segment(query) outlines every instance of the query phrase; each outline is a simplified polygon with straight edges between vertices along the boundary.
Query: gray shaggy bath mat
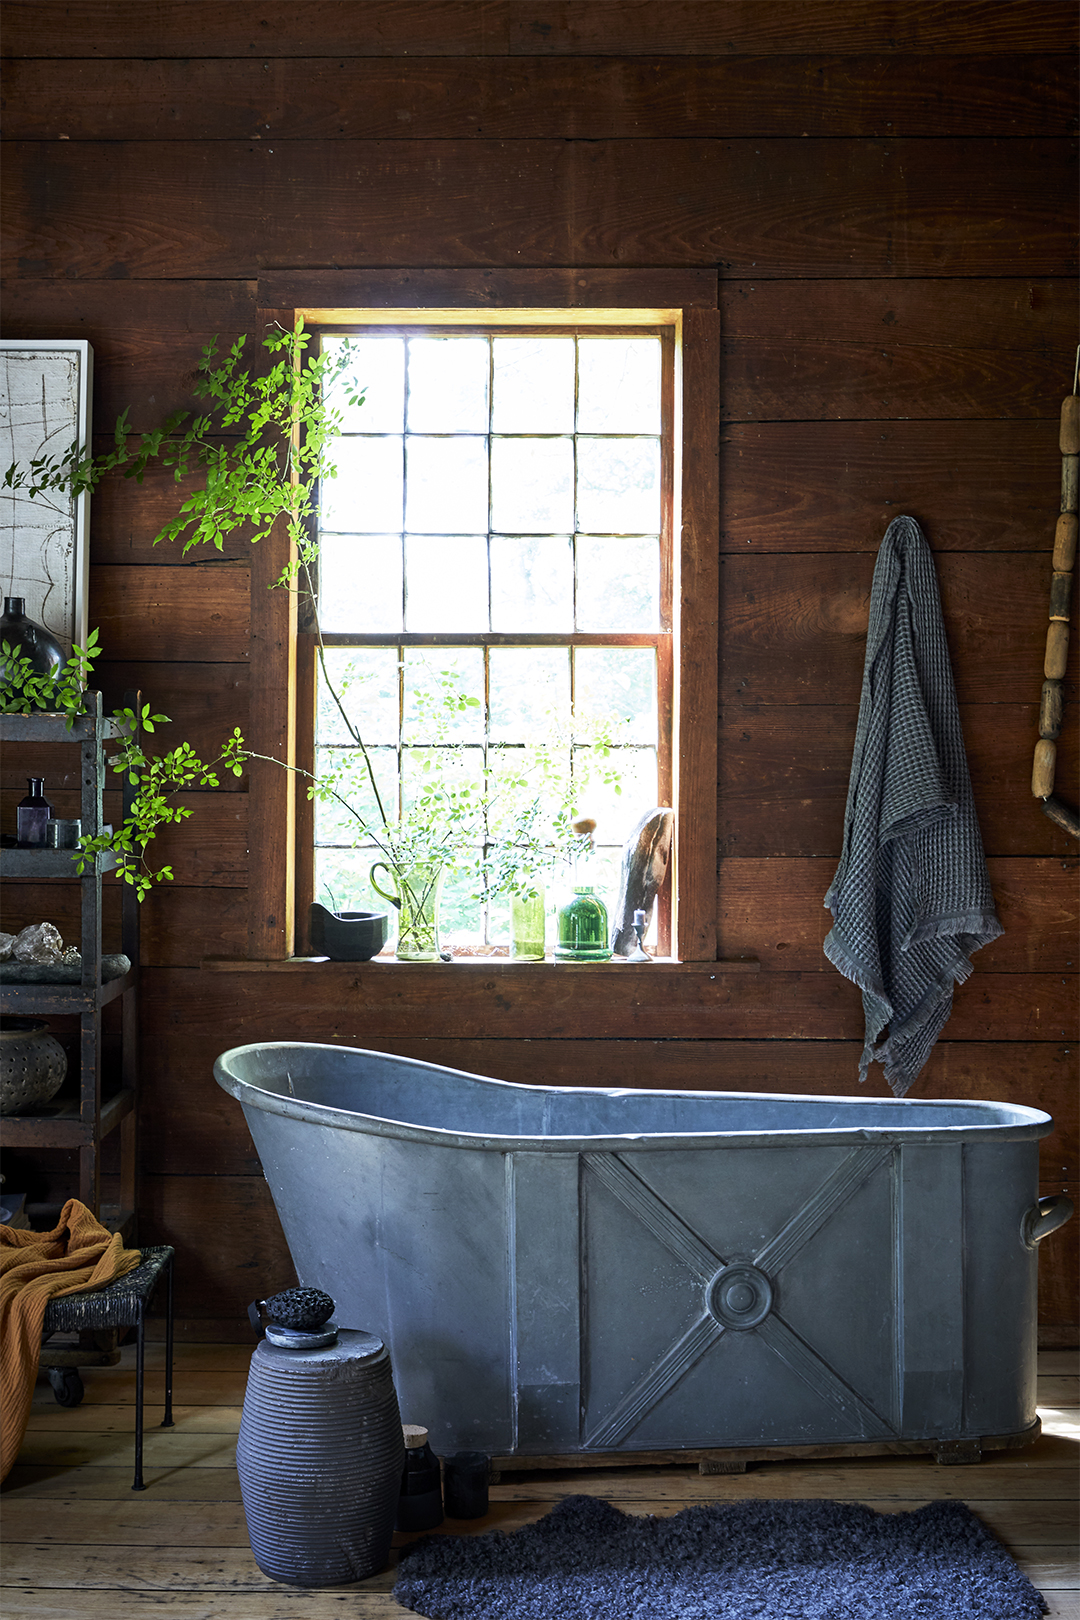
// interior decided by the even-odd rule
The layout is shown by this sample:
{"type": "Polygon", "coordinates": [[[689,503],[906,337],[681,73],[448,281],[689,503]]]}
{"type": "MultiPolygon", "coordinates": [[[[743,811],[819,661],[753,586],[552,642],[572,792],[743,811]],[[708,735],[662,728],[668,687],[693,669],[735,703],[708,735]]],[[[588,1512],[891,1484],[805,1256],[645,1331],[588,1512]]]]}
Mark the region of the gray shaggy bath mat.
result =
{"type": "Polygon", "coordinates": [[[962,1503],[947,1500],[896,1515],[830,1501],[753,1501],[690,1507],[671,1517],[629,1516],[601,1499],[580,1495],[566,1498],[544,1518],[510,1534],[494,1532],[475,1537],[431,1537],[403,1549],[394,1595],[401,1605],[433,1620],[751,1620],[1036,1620],[1048,1611],[1045,1602],[996,1539],[962,1503]]]}

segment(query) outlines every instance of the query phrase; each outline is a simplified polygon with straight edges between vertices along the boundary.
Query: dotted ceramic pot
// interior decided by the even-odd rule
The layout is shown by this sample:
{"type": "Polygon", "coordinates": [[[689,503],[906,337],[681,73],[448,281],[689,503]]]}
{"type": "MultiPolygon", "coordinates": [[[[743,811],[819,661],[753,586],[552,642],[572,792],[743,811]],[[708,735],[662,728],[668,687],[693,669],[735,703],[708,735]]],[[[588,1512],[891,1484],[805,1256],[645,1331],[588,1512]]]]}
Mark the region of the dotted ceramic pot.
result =
{"type": "Polygon", "coordinates": [[[30,1112],[48,1102],[60,1088],[66,1075],[67,1059],[61,1043],[52,1035],[46,1022],[28,1017],[6,1016],[0,1019],[0,1115],[30,1112]]]}

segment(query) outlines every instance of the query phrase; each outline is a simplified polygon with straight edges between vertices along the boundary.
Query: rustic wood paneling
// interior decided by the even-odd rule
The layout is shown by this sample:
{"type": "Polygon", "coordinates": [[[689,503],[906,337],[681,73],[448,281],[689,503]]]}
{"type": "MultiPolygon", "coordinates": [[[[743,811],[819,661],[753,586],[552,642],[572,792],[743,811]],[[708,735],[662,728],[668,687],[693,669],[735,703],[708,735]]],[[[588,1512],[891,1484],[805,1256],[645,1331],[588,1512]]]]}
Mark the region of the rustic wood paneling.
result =
{"type": "Polygon", "coordinates": [[[718,354],[721,332],[719,315],[711,311],[690,311],[684,316],[683,401],[685,417],[681,511],[683,534],[677,588],[685,623],[691,627],[681,640],[678,663],[676,732],[678,782],[686,799],[695,802],[695,815],[687,820],[674,857],[673,880],[677,907],[679,952],[687,960],[710,960],[714,954],[714,917],[710,890],[701,886],[715,863],[717,755],[715,730],[699,725],[699,716],[717,708],[717,623],[714,611],[701,612],[701,604],[717,602],[718,547],[715,524],[718,507],[718,354]]]}
{"type": "MultiPolygon", "coordinates": [[[[247,945],[247,888],[210,886],[207,882],[193,888],[175,881],[165,882],[152,889],[140,906],[141,960],[145,967],[197,967],[205,957],[216,954],[240,954],[247,945]]],[[[74,942],[79,939],[79,901],[77,888],[73,884],[51,881],[38,884],[4,882],[3,929],[12,933],[29,924],[48,920],[57,927],[65,941],[74,942]]],[[[121,950],[120,881],[108,877],[103,888],[104,950],[121,950]]]]}
{"type": "MultiPolygon", "coordinates": [[[[834,859],[731,859],[724,861],[718,901],[720,957],[759,954],[763,964],[771,963],[786,971],[819,971],[825,962],[822,945],[833,918],[822,902],[837,867],[834,859]]],[[[973,956],[975,973],[1057,973],[1076,977],[1080,963],[1080,917],[1077,906],[1077,858],[991,858],[987,866],[1004,935],[973,956]]]]}
{"type": "Polygon", "coordinates": [[[966,57],[961,81],[948,57],[822,56],[736,58],[560,57],[400,61],[299,56],[266,66],[258,59],[169,59],[117,61],[104,79],[95,60],[32,59],[13,62],[7,72],[8,139],[106,140],[120,127],[126,139],[173,141],[187,139],[399,139],[406,131],[412,139],[635,138],[679,136],[688,126],[700,137],[851,137],[1031,136],[1066,135],[1076,130],[1076,69],[1070,54],[966,57]]]}
{"type": "MultiPolygon", "coordinates": [[[[865,653],[865,638],[875,555],[860,553],[847,555],[729,556],[721,559],[721,604],[720,701],[829,703],[858,703],[865,653]]],[[[980,704],[997,695],[1009,702],[1031,693],[1040,676],[1046,632],[1049,577],[1046,558],[1040,555],[943,553],[935,561],[959,702],[980,704]]],[[[1077,665],[1077,642],[1073,639],[1065,701],[1073,702],[1077,665]]]]}
{"type": "Polygon", "coordinates": [[[748,53],[762,51],[771,56],[804,50],[957,52],[1004,49],[1007,39],[1022,41],[1021,50],[1033,50],[1036,38],[1046,38],[1046,49],[1059,49],[1076,24],[1053,3],[1044,11],[1038,2],[1021,18],[1010,5],[995,11],[983,0],[964,0],[953,6],[942,0],[893,0],[875,7],[861,3],[844,6],[842,13],[828,0],[805,0],[795,9],[776,0],[679,0],[659,7],[651,0],[605,0],[580,6],[574,0],[562,0],[541,9],[511,6],[512,49],[564,53],[616,48],[637,51],[748,53]]]}
{"type": "Polygon", "coordinates": [[[252,1298],[263,1297],[263,1282],[275,1290],[296,1285],[296,1276],[268,1187],[260,1175],[229,1176],[198,1174],[178,1177],[144,1176],[139,1238],[145,1243],[168,1242],[175,1247],[175,1310],[179,1317],[227,1318],[234,1324],[235,1338],[251,1337],[245,1309],[252,1298]]]}
{"type": "Polygon", "coordinates": [[[175,883],[206,886],[243,887],[249,882],[248,835],[248,794],[206,791],[179,795],[175,800],[192,813],[181,822],[162,827],[148,850],[147,859],[152,866],[168,865],[173,869],[175,883]]]}
{"type": "MultiPolygon", "coordinates": [[[[856,705],[727,703],[721,706],[719,740],[720,788],[719,845],[722,857],[817,856],[839,859],[857,716],[856,705]]],[[[961,704],[961,720],[984,846],[990,855],[1075,855],[1076,841],[1050,821],[1030,792],[1030,756],[1038,730],[1038,704],[961,704]]],[[[1074,712],[1058,743],[1058,778],[1064,792],[1080,776],[1080,727],[1074,712]]],[[[1034,662],[1027,685],[1032,694],[1041,679],[1041,664],[1034,662]]]]}
{"type": "Polygon", "coordinates": [[[352,265],[342,270],[322,266],[260,270],[258,282],[260,302],[267,307],[412,309],[419,307],[479,309],[492,308],[620,308],[717,307],[718,283],[715,269],[651,266],[646,270],[606,265],[523,267],[515,264],[480,268],[456,266],[369,267],[352,265]]]}
{"type": "Polygon", "coordinates": [[[1057,419],[1061,396],[1072,382],[1068,356],[1075,350],[1075,281],[997,279],[958,282],[829,280],[725,283],[721,303],[725,329],[723,352],[725,420],[777,421],[1012,417],[1057,419]]]}
{"type": "MultiPolygon", "coordinates": [[[[161,827],[147,848],[146,863],[154,869],[171,865],[176,883],[243,888],[248,883],[248,798],[247,794],[206,790],[172,795],[171,802],[191,812],[181,821],[161,827]]],[[[53,793],[54,808],[61,817],[76,817],[80,806],[77,793],[53,793]]],[[[22,795],[18,789],[0,793],[0,812],[5,827],[15,822],[15,806],[22,795]]],[[[122,810],[119,790],[105,792],[104,819],[119,825],[122,810]]]]}
{"type": "Polygon", "coordinates": [[[249,926],[247,952],[250,956],[278,959],[292,956],[295,946],[295,866],[296,660],[297,598],[295,592],[271,589],[296,555],[283,520],[279,518],[271,535],[260,543],[253,558],[250,627],[252,652],[251,749],[258,757],[249,761],[250,840],[258,855],[249,872],[249,926]]]}
{"type": "Polygon", "coordinates": [[[249,648],[249,571],[241,562],[223,561],[171,566],[93,566],[90,581],[90,622],[99,626],[102,651],[110,661],[227,663],[247,660],[249,648]]]}
{"type": "Polygon", "coordinates": [[[225,9],[213,0],[186,0],[182,13],[168,0],[7,0],[4,48],[11,55],[59,57],[189,57],[196,41],[212,41],[214,55],[268,59],[304,56],[490,56],[556,54],[761,54],[772,58],[811,51],[896,53],[1043,52],[1072,49],[1076,40],[1076,10],[1064,0],[1023,0],[1017,5],[996,0],[864,0],[802,0],[796,9],[786,0],[540,0],[529,6],[518,0],[364,0],[363,6],[342,7],[338,0],[235,0],[225,9]]]}
{"type": "MultiPolygon", "coordinates": [[[[78,945],[80,938],[80,904],[78,887],[73,883],[55,880],[38,883],[4,880],[0,929],[16,935],[23,927],[47,921],[57,928],[66,944],[78,945]]],[[[103,951],[119,952],[121,948],[120,889],[118,882],[108,878],[103,886],[103,951]]]]}
{"type": "MultiPolygon", "coordinates": [[[[875,551],[891,518],[903,512],[918,518],[936,551],[1048,551],[1059,505],[1058,404],[1069,383],[1067,377],[1055,387],[1042,421],[793,421],[726,424],[721,438],[722,548],[731,552],[875,551]]],[[[1060,358],[1059,375],[1067,372],[1067,352],[1060,358]]]]}
{"type": "MultiPolygon", "coordinates": [[[[200,1012],[237,1031],[236,1042],[296,1038],[361,1044],[356,1036],[387,1038],[414,1035],[426,1025],[445,1037],[542,1039],[575,1038],[769,1039],[856,1039],[862,1032],[861,1000],[856,989],[823,961],[820,972],[725,973],[720,963],[716,973],[586,968],[455,965],[334,964],[296,965],[274,972],[214,972],[197,981],[200,1012]]],[[[953,1039],[1066,1040],[1073,1038],[1076,987],[1053,974],[981,974],[957,989],[950,1031],[953,1039]]],[[[181,997],[174,1008],[177,1020],[189,1021],[191,1012],[181,997]]]]}
{"type": "Polygon", "coordinates": [[[191,389],[203,349],[216,339],[223,352],[241,335],[255,334],[255,289],[253,281],[131,280],[121,291],[114,280],[79,283],[19,279],[8,282],[4,297],[4,335],[12,338],[88,340],[94,351],[94,428],[103,448],[110,448],[115,420],[127,409],[131,431],[157,429],[171,413],[195,407],[191,389]]]}
{"type": "MultiPolygon", "coordinates": [[[[158,463],[150,464],[141,482],[115,471],[106,476],[93,494],[91,505],[91,554],[95,565],[122,567],[140,566],[164,568],[209,561],[225,560],[248,564],[251,558],[250,528],[243,526],[224,538],[221,550],[205,544],[184,552],[184,540],[155,542],[157,536],[178,514],[181,504],[198,486],[198,474],[176,481],[172,472],[158,463]]],[[[95,435],[94,450],[99,454],[111,448],[111,443],[95,435]]],[[[161,427],[160,419],[152,426],[161,427]]]]}
{"type": "Polygon", "coordinates": [[[491,266],[512,259],[537,264],[717,265],[726,276],[986,276],[1008,271],[1015,276],[1054,277],[1075,272],[1076,241],[1060,200],[1075,190],[1075,154],[1067,142],[1048,140],[840,140],[828,142],[828,163],[810,140],[708,141],[693,139],[610,142],[437,142],[438,187],[431,186],[429,166],[412,142],[12,142],[4,273],[35,278],[248,277],[269,264],[425,262],[491,266]],[[1002,218],[1009,219],[1008,249],[1002,247],[1002,218]]]}
{"type": "MultiPolygon", "coordinates": [[[[153,715],[168,715],[168,723],[156,723],[153,733],[143,732],[143,745],[150,755],[161,755],[187,742],[207,764],[219,758],[223,744],[237,725],[245,732],[248,718],[249,672],[247,664],[143,663],[106,663],[99,665],[95,678],[103,696],[106,713],[124,705],[130,690],[140,690],[153,715]]],[[[25,790],[25,779],[31,775],[45,778],[47,794],[79,794],[80,772],[77,750],[63,744],[39,744],[5,749],[0,757],[0,788],[6,791],[25,790]]],[[[218,778],[223,791],[243,791],[246,782],[229,774],[218,778]]],[[[110,773],[105,780],[119,789],[119,777],[110,773]]]]}
{"type": "MultiPolygon", "coordinates": [[[[237,726],[247,736],[249,708],[249,669],[247,663],[173,663],[150,661],[134,663],[102,662],[96,675],[107,706],[121,706],[126,690],[138,689],[154,714],[167,714],[169,723],[157,725],[152,736],[143,736],[147,751],[160,754],[187,742],[204,762],[219,759],[223,744],[237,726]]],[[[237,779],[229,773],[218,778],[223,791],[240,791],[246,787],[246,778],[237,779]]]]}

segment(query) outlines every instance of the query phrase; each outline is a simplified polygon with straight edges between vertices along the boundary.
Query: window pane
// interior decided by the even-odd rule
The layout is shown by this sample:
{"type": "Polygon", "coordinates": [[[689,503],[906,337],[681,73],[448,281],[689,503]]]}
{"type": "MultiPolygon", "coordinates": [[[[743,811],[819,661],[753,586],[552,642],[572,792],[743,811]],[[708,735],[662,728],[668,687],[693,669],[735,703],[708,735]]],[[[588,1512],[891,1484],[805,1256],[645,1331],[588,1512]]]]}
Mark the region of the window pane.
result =
{"type": "MultiPolygon", "coordinates": [[[[341,699],[346,715],[366,746],[381,744],[397,746],[399,719],[398,678],[398,655],[395,648],[339,648],[325,649],[327,676],[341,699]]],[[[347,743],[353,741],[335,702],[327,691],[320,675],[317,714],[317,738],[320,744],[347,743]]]]}
{"type": "Polygon", "coordinates": [[[493,341],[493,430],[498,433],[553,433],[572,432],[574,427],[574,340],[570,338],[524,338],[496,337],[493,341]]]}
{"type": "Polygon", "coordinates": [[[604,533],[621,532],[658,533],[660,528],[660,461],[658,440],[650,439],[583,439],[578,439],[578,478],[577,499],[578,523],[581,530],[604,533]]]}
{"type": "Polygon", "coordinates": [[[575,655],[575,734],[580,738],[588,738],[587,727],[602,726],[612,742],[654,743],[656,739],[656,656],[651,648],[577,648],[575,655]]]}
{"type": "Polygon", "coordinates": [[[492,528],[505,533],[566,533],[574,528],[573,463],[573,440],[569,438],[543,439],[493,438],[491,450],[492,528]]]}
{"type": "MultiPolygon", "coordinates": [[[[378,836],[383,824],[374,787],[362,756],[352,749],[319,749],[316,756],[318,777],[332,786],[339,798],[315,799],[316,843],[349,847],[378,836]]],[[[368,753],[382,805],[389,819],[397,815],[397,754],[395,749],[369,748],[368,753]]]]}
{"type": "Polygon", "coordinates": [[[460,872],[450,871],[444,880],[441,897],[439,938],[441,947],[447,949],[475,944],[482,938],[483,926],[482,904],[476,897],[476,881],[471,871],[460,872]]]}
{"type": "Polygon", "coordinates": [[[488,528],[488,471],[485,439],[477,437],[429,438],[410,436],[407,440],[407,494],[405,527],[412,532],[475,534],[488,528]]]}
{"type": "Polygon", "coordinates": [[[577,581],[576,620],[578,630],[610,631],[655,630],[659,623],[659,538],[654,536],[582,536],[576,540],[577,581]]]}
{"type": "Polygon", "coordinates": [[[498,744],[489,750],[490,798],[489,824],[493,837],[512,837],[515,826],[520,830],[520,814],[537,804],[536,816],[528,819],[527,829],[543,842],[554,836],[554,819],[569,795],[571,784],[571,749],[566,746],[528,746],[498,744]]]}
{"type": "Polygon", "coordinates": [[[523,742],[542,739],[567,730],[570,711],[569,649],[557,647],[529,648],[491,648],[489,681],[490,737],[495,742],[523,742]]]}
{"type": "Polygon", "coordinates": [[[578,431],[593,433],[661,433],[660,398],[661,346],[658,338],[580,338],[579,343],[579,378],[578,431]]]}
{"type": "Polygon", "coordinates": [[[657,776],[655,750],[649,749],[612,750],[605,756],[596,754],[591,748],[577,748],[574,752],[576,799],[582,813],[593,817],[597,823],[595,838],[598,844],[612,844],[621,847],[643,814],[657,805],[657,776]]]}
{"type": "Polygon", "coordinates": [[[325,349],[336,356],[348,342],[352,359],[342,373],[326,390],[327,404],[341,413],[343,433],[401,433],[404,425],[405,344],[401,337],[351,337],[330,337],[325,340],[325,349]],[[363,406],[348,406],[346,396],[357,389],[365,389],[366,397],[363,406]]]}
{"type": "Polygon", "coordinates": [[[407,649],[404,654],[404,693],[403,738],[410,743],[482,742],[484,734],[483,688],[483,654],[480,648],[458,648],[441,653],[431,649],[407,649]]]}
{"type": "Polygon", "coordinates": [[[479,842],[484,834],[482,810],[483,753],[479,746],[418,748],[404,750],[402,757],[402,795],[404,805],[421,815],[430,825],[429,849],[445,848],[449,852],[455,842],[463,839],[479,842]]]}
{"type": "Polygon", "coordinates": [[[337,477],[323,482],[321,489],[321,525],[324,530],[382,533],[401,529],[403,489],[402,462],[402,441],[399,437],[343,438],[336,447],[337,477]]]}
{"type": "Polygon", "coordinates": [[[504,631],[569,632],[573,627],[573,556],[570,538],[566,536],[500,536],[491,537],[490,548],[492,629],[504,631]]]}
{"type": "Polygon", "coordinates": [[[465,633],[488,630],[487,539],[482,535],[407,535],[405,541],[406,573],[406,629],[411,632],[465,633]]]}
{"type": "Polygon", "coordinates": [[[328,909],[385,912],[388,905],[370,888],[369,875],[370,867],[381,855],[374,845],[363,845],[354,850],[341,850],[333,848],[316,848],[314,898],[328,909]]]}
{"type": "Polygon", "coordinates": [[[408,388],[408,427],[411,432],[441,432],[484,433],[488,427],[488,345],[486,339],[473,337],[421,337],[409,339],[408,388]]]}
{"type": "Polygon", "coordinates": [[[323,631],[360,633],[397,632],[402,629],[402,544],[400,534],[372,536],[325,534],[321,540],[319,562],[319,617],[323,631]]]}

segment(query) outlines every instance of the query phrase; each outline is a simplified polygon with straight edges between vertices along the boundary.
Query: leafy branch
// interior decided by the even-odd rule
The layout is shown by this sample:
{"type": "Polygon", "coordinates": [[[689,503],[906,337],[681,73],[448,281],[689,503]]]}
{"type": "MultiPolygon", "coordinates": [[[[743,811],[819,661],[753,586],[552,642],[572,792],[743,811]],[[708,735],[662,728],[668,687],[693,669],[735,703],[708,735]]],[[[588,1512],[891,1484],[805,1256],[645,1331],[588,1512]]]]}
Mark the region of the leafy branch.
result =
{"type": "Polygon", "coordinates": [[[74,860],[80,874],[91,866],[96,855],[111,850],[118,858],[117,871],[122,880],[135,887],[140,902],[156,882],[173,879],[172,867],[165,865],[154,871],[146,860],[146,849],[161,826],[179,823],[192,815],[190,807],[173,802],[174,795],[191,788],[218,788],[218,768],[239,777],[248,756],[241,733],[236,727],[216,760],[205,764],[185,742],[161,756],[148,756],[137,740],[137,726],[153,732],[154,722],[168,719],[164,716],[150,716],[147,704],[138,718],[130,708],[116,711],[114,717],[125,722],[128,729],[120,750],[107,761],[111,770],[126,777],[136,791],[122,825],[111,833],[82,837],[74,860]]]}
{"type": "MultiPolygon", "coordinates": [[[[59,456],[43,456],[7,468],[1,486],[34,499],[55,491],[72,496],[93,491],[108,473],[122,469],[124,477],[141,482],[151,462],[171,470],[177,484],[196,473],[201,485],[183,500],[177,516],[159,532],[154,541],[183,539],[183,552],[205,543],[221,551],[226,536],[249,524],[252,544],[267,536],[280,516],[285,518],[290,536],[300,552],[308,550],[307,529],[319,480],[337,474],[326,453],[340,429],[340,414],[325,404],[325,388],[351,361],[349,344],[310,359],[304,355],[311,339],[300,322],[294,332],[276,328],[262,342],[274,362],[263,372],[244,366],[246,337],[242,334],[221,358],[216,337],[203,349],[192,393],[207,404],[202,413],[174,412],[159,429],[132,436],[126,409],[115,425],[112,449],[97,456],[76,440],[59,456]]],[[[351,388],[344,397],[350,406],[363,403],[363,389],[351,388]]]]}

